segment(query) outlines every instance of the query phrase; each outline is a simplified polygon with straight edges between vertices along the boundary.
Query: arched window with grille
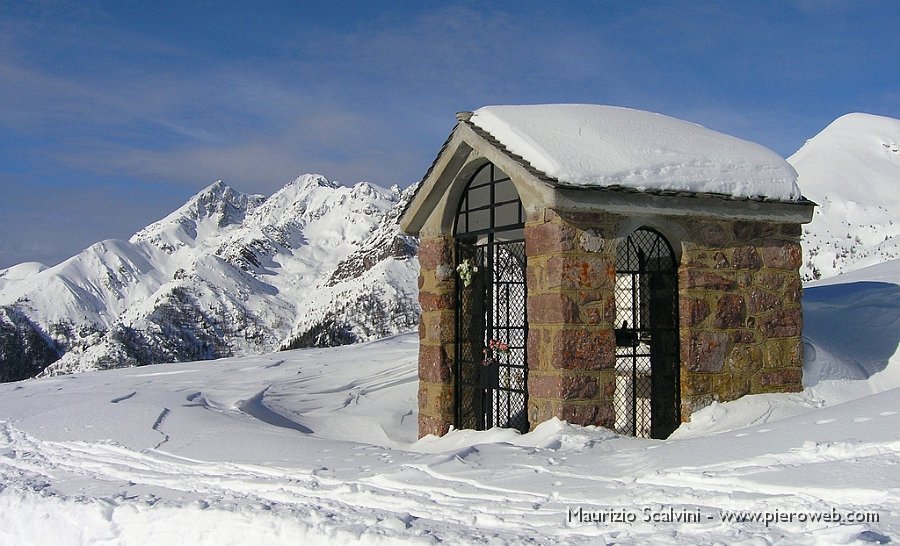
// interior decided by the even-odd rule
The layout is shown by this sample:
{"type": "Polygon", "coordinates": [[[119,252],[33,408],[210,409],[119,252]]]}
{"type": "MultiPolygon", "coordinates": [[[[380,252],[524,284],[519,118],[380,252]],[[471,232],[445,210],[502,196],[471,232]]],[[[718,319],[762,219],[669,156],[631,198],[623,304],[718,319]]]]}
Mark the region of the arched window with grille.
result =
{"type": "Polygon", "coordinates": [[[454,228],[457,277],[456,303],[455,414],[456,428],[487,429],[497,426],[528,431],[526,346],[527,332],[525,266],[524,212],[516,189],[508,175],[488,162],[474,173],[463,192],[459,205],[454,228]]]}
{"type": "Polygon", "coordinates": [[[616,255],[616,386],[614,398],[615,427],[618,433],[642,437],[665,438],[680,424],[680,361],[679,352],[677,266],[675,256],[669,243],[658,231],[645,227],[636,230],[619,244],[616,255]]]}

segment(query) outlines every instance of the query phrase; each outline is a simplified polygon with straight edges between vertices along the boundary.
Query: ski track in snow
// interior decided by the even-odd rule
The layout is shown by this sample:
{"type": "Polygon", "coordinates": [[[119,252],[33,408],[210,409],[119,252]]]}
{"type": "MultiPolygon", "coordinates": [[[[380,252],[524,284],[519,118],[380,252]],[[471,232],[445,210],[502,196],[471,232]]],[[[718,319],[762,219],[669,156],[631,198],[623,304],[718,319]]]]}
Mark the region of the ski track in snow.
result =
{"type": "MultiPolygon", "coordinates": [[[[3,423],[6,442],[1,448],[29,454],[11,465],[33,476],[28,482],[44,484],[36,476],[54,476],[62,474],[103,482],[117,483],[125,489],[117,496],[122,499],[132,496],[126,490],[137,485],[151,486],[202,498],[205,505],[212,507],[227,507],[236,503],[244,507],[270,507],[276,504],[297,514],[326,513],[348,517],[374,513],[377,517],[386,518],[398,513],[407,520],[428,517],[438,506],[444,520],[464,525],[472,522],[471,498],[453,494],[453,487],[439,487],[434,491],[427,490],[410,492],[406,485],[376,478],[354,480],[319,476],[312,474],[291,476],[289,472],[259,466],[192,461],[153,450],[142,454],[114,444],[91,444],[76,442],[39,442],[14,430],[8,423],[3,423]]],[[[540,501],[540,496],[528,495],[523,499],[505,494],[487,494],[483,491],[473,497],[500,503],[492,510],[485,507],[478,517],[493,519],[512,530],[520,530],[535,513],[532,503],[540,501]]]]}
{"type": "MultiPolygon", "coordinates": [[[[668,441],[621,437],[605,429],[548,421],[524,436],[508,430],[462,431],[416,441],[417,341],[414,335],[334,349],[290,351],[277,355],[116,370],[0,386],[0,544],[442,544],[869,544],[900,540],[900,399],[897,354],[881,372],[864,381],[826,381],[802,393],[753,396],[701,410],[668,441]],[[721,510],[793,513],[866,512],[879,514],[879,523],[734,523],[720,520],[721,510]],[[570,521],[570,509],[629,513],[637,515],[635,523],[570,521]],[[700,522],[642,522],[644,511],[704,514],[700,522]]],[[[822,355],[816,338],[806,340],[822,355]]]]}
{"type": "MultiPolygon", "coordinates": [[[[470,447],[454,454],[424,455],[408,452],[382,452],[379,458],[367,457],[367,468],[356,477],[320,468],[304,472],[288,468],[189,459],[154,449],[140,452],[112,443],[60,442],[38,441],[3,421],[0,451],[4,458],[4,482],[21,482],[24,475],[31,490],[57,496],[48,484],[62,476],[113,485],[114,496],[103,498],[115,508],[133,501],[150,508],[174,493],[212,510],[269,511],[277,505],[282,513],[307,517],[318,513],[339,527],[359,519],[384,521],[395,517],[404,530],[418,526],[440,529],[442,537],[476,542],[494,535],[515,544],[516,537],[563,538],[572,543],[593,543],[595,528],[566,528],[563,523],[567,505],[603,507],[598,499],[628,499],[637,506],[670,505],[688,506],[711,513],[721,509],[747,509],[749,499],[773,509],[814,511],[837,502],[848,508],[846,489],[806,490],[800,499],[785,486],[762,487],[745,479],[751,473],[838,459],[885,457],[879,464],[897,464],[900,441],[884,446],[836,446],[763,456],[737,465],[731,462],[693,468],[664,469],[643,477],[615,479],[588,475],[580,465],[540,466],[533,464],[541,450],[495,446],[470,447]],[[503,450],[509,466],[498,479],[491,479],[479,464],[468,461],[479,458],[484,450],[503,450]],[[546,483],[578,483],[574,490],[543,489],[546,483]],[[593,500],[582,495],[586,486],[595,491],[593,500]],[[157,493],[150,494],[136,492],[149,487],[157,493]],[[8,468],[19,470],[10,477],[8,468]],[[391,465],[396,459],[408,461],[391,465]]],[[[888,494],[875,488],[858,493],[861,510],[873,499],[888,506],[900,506],[896,491],[888,494]]],[[[679,542],[690,543],[722,528],[699,524],[695,530],[681,529],[679,542]]],[[[625,543],[641,543],[643,534],[639,526],[622,538],[625,543]]]]}

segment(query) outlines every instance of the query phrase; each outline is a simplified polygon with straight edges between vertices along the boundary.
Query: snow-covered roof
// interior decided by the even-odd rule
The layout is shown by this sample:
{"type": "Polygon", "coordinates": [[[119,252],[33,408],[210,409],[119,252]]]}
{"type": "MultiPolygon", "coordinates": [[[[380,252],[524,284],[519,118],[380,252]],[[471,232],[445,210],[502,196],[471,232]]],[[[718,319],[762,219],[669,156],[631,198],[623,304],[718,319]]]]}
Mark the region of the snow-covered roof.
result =
{"type": "Polygon", "coordinates": [[[693,123],[654,113],[620,107],[577,104],[489,106],[476,110],[467,121],[492,136],[510,152],[521,157],[534,168],[563,186],[628,188],[643,191],[675,191],[726,195],[731,197],[795,201],[801,200],[796,171],[782,157],[763,146],[714,131],[693,123]]]}

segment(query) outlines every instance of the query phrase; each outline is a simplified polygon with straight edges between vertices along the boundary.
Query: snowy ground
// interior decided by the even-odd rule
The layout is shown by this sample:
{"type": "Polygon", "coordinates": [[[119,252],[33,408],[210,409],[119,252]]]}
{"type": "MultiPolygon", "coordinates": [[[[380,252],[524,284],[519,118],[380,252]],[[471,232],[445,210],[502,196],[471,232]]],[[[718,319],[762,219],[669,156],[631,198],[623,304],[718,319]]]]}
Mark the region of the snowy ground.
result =
{"type": "Polygon", "coordinates": [[[0,544],[504,544],[869,544],[900,540],[900,278],[899,261],[806,289],[808,389],[799,394],[755,396],[705,409],[666,441],[621,437],[602,429],[548,421],[526,436],[508,430],[460,431],[416,441],[416,337],[410,335],[338,349],[293,351],[258,357],[114,370],[0,385],[0,544]],[[871,522],[849,522],[849,518],[878,518],[871,522]],[[761,521],[728,521],[743,516],[761,521]]]}

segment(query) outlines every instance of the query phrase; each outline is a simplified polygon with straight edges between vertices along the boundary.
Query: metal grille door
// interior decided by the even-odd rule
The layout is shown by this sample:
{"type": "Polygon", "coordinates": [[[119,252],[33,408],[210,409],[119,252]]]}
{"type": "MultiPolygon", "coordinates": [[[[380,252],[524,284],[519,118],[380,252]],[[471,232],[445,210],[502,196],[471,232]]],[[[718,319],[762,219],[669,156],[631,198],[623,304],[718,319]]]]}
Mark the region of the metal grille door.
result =
{"type": "Polygon", "coordinates": [[[455,378],[456,427],[482,430],[496,427],[515,428],[524,432],[528,431],[526,344],[527,335],[524,230],[523,215],[515,188],[503,172],[489,164],[473,176],[460,204],[456,228],[457,306],[455,378]]]}
{"type": "Polygon", "coordinates": [[[677,307],[677,268],[671,247],[662,235],[650,229],[640,228],[633,233],[617,248],[616,263],[616,386],[614,400],[617,432],[640,437],[665,438],[677,427],[680,419],[679,406],[679,345],[677,307]]]}
{"type": "Polygon", "coordinates": [[[457,363],[457,419],[460,427],[482,430],[494,427],[516,428],[523,431],[528,430],[527,409],[525,344],[527,325],[525,319],[524,241],[506,241],[501,243],[479,245],[473,248],[460,248],[460,253],[475,259],[481,274],[471,285],[460,289],[459,356],[457,363]]]}

